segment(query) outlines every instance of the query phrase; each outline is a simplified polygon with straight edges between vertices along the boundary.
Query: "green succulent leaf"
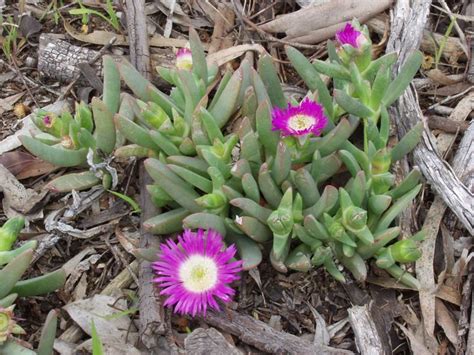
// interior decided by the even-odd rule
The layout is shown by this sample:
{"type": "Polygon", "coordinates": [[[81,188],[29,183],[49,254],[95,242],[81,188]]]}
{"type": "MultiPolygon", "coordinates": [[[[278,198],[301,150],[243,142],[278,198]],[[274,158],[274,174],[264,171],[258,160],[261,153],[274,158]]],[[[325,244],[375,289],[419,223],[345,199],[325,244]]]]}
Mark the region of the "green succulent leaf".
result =
{"type": "Polygon", "coordinates": [[[47,145],[29,136],[20,136],[19,139],[27,150],[36,156],[58,167],[71,167],[83,165],[86,161],[87,153],[87,149],[81,148],[83,149],[74,150],[66,149],[47,145]]]}
{"type": "Polygon", "coordinates": [[[149,232],[156,234],[164,235],[173,233],[178,232],[182,230],[182,223],[184,218],[185,218],[192,213],[184,208],[178,208],[160,214],[147,220],[143,223],[144,229],[149,232]]]}
{"type": "Polygon", "coordinates": [[[400,141],[392,150],[391,155],[393,161],[397,161],[401,159],[412,150],[414,149],[420,140],[424,129],[423,122],[420,122],[414,126],[400,141]]]}
{"type": "Polygon", "coordinates": [[[351,97],[345,91],[336,89],[334,91],[334,96],[336,101],[343,109],[349,113],[358,117],[365,118],[370,117],[374,115],[374,111],[370,108],[362,103],[358,100],[351,97]]]}
{"type": "Polygon", "coordinates": [[[389,106],[398,99],[399,96],[403,94],[403,93],[410,83],[418,71],[423,61],[423,54],[417,50],[412,53],[407,59],[405,63],[400,70],[398,75],[390,84],[387,89],[382,101],[385,106],[389,106]]]}
{"type": "Polygon", "coordinates": [[[267,55],[260,56],[258,63],[258,71],[264,84],[271,102],[273,106],[277,106],[281,108],[284,108],[288,105],[281,87],[280,81],[271,56],[267,55]]]}

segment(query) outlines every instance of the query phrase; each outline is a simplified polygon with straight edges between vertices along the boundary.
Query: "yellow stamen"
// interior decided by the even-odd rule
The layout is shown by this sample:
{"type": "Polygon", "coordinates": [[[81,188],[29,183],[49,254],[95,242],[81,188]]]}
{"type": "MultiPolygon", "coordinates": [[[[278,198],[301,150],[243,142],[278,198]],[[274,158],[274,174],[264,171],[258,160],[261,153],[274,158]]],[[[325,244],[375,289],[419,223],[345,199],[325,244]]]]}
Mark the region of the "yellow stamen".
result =
{"type": "Polygon", "coordinates": [[[313,126],[314,122],[314,118],[310,116],[298,114],[289,118],[288,125],[289,127],[295,131],[302,131],[308,129],[309,129],[313,126]]]}
{"type": "Polygon", "coordinates": [[[186,260],[180,267],[179,272],[179,276],[185,288],[190,292],[201,293],[213,288],[217,282],[218,270],[217,266],[214,260],[208,257],[200,255],[193,255],[186,260]]]}

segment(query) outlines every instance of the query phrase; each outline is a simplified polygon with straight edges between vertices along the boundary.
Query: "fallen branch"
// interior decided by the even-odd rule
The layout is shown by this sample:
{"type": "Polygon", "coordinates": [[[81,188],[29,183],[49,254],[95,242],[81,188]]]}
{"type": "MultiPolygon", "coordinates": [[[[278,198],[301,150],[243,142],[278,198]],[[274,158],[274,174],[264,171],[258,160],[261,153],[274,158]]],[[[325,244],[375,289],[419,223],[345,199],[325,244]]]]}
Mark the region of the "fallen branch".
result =
{"type": "Polygon", "coordinates": [[[363,306],[354,306],[348,309],[349,321],[353,330],[357,347],[360,353],[369,355],[374,354],[386,354],[383,344],[374,321],[371,316],[368,304],[363,306]]]}
{"type": "MultiPolygon", "coordinates": [[[[459,179],[446,161],[440,157],[436,147],[436,143],[429,131],[425,130],[421,141],[413,152],[415,164],[419,166],[424,175],[433,188],[443,199],[448,206],[456,215],[470,233],[474,233],[474,212],[472,206],[465,202],[473,200],[474,195],[459,179]]],[[[430,0],[416,0],[411,6],[408,0],[400,0],[395,7],[391,33],[386,50],[398,52],[399,56],[398,60],[394,67],[395,75],[399,71],[409,54],[419,47],[427,16],[429,12],[430,0]]],[[[403,136],[417,123],[423,120],[423,116],[417,100],[416,93],[412,88],[408,88],[391,110],[393,116],[398,118],[397,129],[399,137],[403,136]]]]}
{"type": "Polygon", "coordinates": [[[203,320],[214,327],[219,328],[238,337],[244,342],[262,351],[274,354],[297,354],[312,355],[335,354],[352,354],[352,352],[346,350],[338,349],[322,345],[313,344],[294,335],[288,333],[277,331],[265,323],[248,316],[240,314],[227,308],[226,312],[217,313],[213,312],[209,312],[203,320]]]}

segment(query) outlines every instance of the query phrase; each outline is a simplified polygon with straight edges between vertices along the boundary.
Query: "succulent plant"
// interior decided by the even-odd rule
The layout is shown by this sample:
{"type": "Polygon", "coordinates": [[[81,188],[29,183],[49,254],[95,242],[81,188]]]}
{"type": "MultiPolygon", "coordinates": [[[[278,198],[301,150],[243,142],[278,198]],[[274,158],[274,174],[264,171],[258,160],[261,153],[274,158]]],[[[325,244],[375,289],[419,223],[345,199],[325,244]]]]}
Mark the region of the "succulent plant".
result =
{"type": "Polygon", "coordinates": [[[116,145],[117,137],[113,117],[118,112],[120,101],[120,78],[115,64],[112,58],[104,55],[103,65],[104,69],[104,79],[103,100],[93,98],[90,106],[82,102],[76,104],[74,116],[69,112],[65,111],[58,115],[51,112],[41,111],[32,119],[41,132],[33,137],[27,136],[20,136],[19,138],[25,148],[33,154],[58,167],[85,167],[89,166],[89,170],[64,175],[51,181],[46,187],[53,191],[62,192],[87,189],[101,182],[109,189],[115,177],[115,173],[108,163],[116,145]]]}
{"type": "Polygon", "coordinates": [[[32,240],[15,249],[11,249],[17,239],[20,231],[24,225],[24,218],[16,217],[7,221],[0,229],[0,243],[4,248],[0,250],[0,353],[11,354],[21,353],[42,354],[51,354],[56,331],[57,317],[55,310],[50,312],[44,325],[39,347],[37,352],[30,351],[14,339],[13,335],[24,334],[24,330],[16,323],[14,316],[14,303],[17,297],[25,297],[42,295],[56,290],[64,285],[66,277],[65,271],[62,269],[37,277],[25,280],[20,280],[32,261],[34,250],[38,242],[32,240]]]}
{"type": "MultiPolygon", "coordinates": [[[[388,108],[403,92],[417,71],[422,61],[421,52],[413,52],[397,77],[391,79],[391,68],[397,58],[393,52],[372,61],[372,48],[367,29],[354,22],[337,34],[338,45],[328,41],[329,60],[311,62],[295,48],[286,47],[288,58],[310,91],[301,102],[285,96],[271,57],[262,55],[255,71],[245,59],[234,73],[227,72],[220,77],[217,66],[208,65],[203,48],[196,33],[190,30],[190,50],[181,51],[176,68],[157,68],[159,75],[173,86],[169,95],[157,89],[126,62],[115,64],[121,77],[134,94],[109,99],[103,95],[109,118],[113,113],[118,132],[129,144],[116,144],[115,157],[146,157],[145,166],[155,183],[146,187],[155,204],[164,211],[144,223],[145,229],[157,234],[168,234],[187,229],[214,229],[225,237],[226,242],[236,244],[245,270],[260,264],[264,245],[271,245],[270,260],[277,270],[285,272],[289,269],[305,271],[322,265],[339,281],[346,279],[337,264],[341,264],[361,282],[367,277],[366,260],[375,258],[377,264],[402,282],[416,288],[418,281],[398,265],[418,258],[411,241],[390,245],[401,232],[393,223],[421,189],[419,169],[414,169],[397,187],[390,167],[417,145],[423,129],[422,123],[416,126],[392,148],[388,146],[390,122],[388,108]],[[333,96],[320,76],[324,74],[330,78],[333,96]],[[359,144],[356,131],[363,133],[363,143],[359,144]]],[[[110,69],[115,87],[118,71],[110,69]]],[[[99,149],[108,153],[112,149],[99,149]]]]}
{"type": "MultiPolygon", "coordinates": [[[[399,264],[415,260],[419,255],[411,240],[388,246],[400,234],[400,228],[391,226],[397,216],[413,199],[421,189],[419,169],[413,170],[399,186],[389,168],[416,145],[421,135],[422,125],[415,126],[393,149],[387,147],[390,121],[387,107],[401,94],[417,71],[421,61],[421,53],[415,52],[396,79],[390,79],[390,68],[396,58],[392,53],[373,61],[370,56],[372,46],[366,38],[359,49],[343,43],[337,50],[333,43],[329,43],[330,60],[311,63],[296,49],[287,47],[288,57],[311,91],[300,104],[285,97],[270,56],[261,56],[257,72],[250,69],[250,82],[243,80],[241,86],[232,86],[225,97],[236,97],[243,90],[243,101],[231,110],[239,121],[238,129],[230,132],[222,131],[227,120],[221,120],[217,111],[204,108],[209,100],[206,95],[193,100],[180,88],[171,90],[183,91],[183,103],[170,98],[179,109],[191,112],[191,131],[188,136],[195,147],[195,152],[179,150],[153,149],[155,156],[146,160],[145,165],[156,184],[148,188],[155,202],[166,211],[144,223],[150,232],[165,234],[180,231],[183,227],[213,229],[226,236],[226,241],[236,243],[246,268],[254,267],[262,258],[255,244],[272,243],[270,259],[276,270],[284,272],[290,269],[305,271],[323,265],[338,281],[346,279],[337,266],[338,261],[361,282],[367,278],[366,260],[373,258],[391,274],[407,285],[417,288],[418,282],[412,275],[403,271],[399,264]],[[347,170],[346,184],[338,188],[331,184],[331,177],[347,170]],[[363,146],[359,147],[351,137],[362,123],[364,137],[363,146]],[[330,75],[334,89],[334,99],[321,78],[321,74],[330,75]],[[307,106],[321,104],[324,118],[307,106]],[[281,120],[290,115],[287,131],[281,120]],[[313,114],[315,122],[304,121],[313,114]]],[[[354,30],[368,38],[362,29],[355,23],[354,30]]],[[[219,89],[212,101],[222,100],[219,89]]]]}

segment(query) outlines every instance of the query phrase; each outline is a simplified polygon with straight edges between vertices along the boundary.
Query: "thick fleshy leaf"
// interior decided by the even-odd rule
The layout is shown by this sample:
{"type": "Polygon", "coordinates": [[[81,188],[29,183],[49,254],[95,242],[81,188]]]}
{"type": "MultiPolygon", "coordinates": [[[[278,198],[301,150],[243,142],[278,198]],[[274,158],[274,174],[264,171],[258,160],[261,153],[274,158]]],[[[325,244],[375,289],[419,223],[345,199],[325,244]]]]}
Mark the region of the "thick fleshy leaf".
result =
{"type": "Polygon", "coordinates": [[[312,268],[311,257],[311,250],[306,244],[301,244],[291,251],[286,259],[285,263],[288,268],[292,270],[303,272],[307,272],[312,268]]]}
{"type": "Polygon", "coordinates": [[[390,69],[397,59],[398,55],[394,52],[390,53],[388,53],[372,61],[362,74],[363,77],[368,80],[372,82],[374,79],[379,70],[382,66],[385,66],[390,69]]]}
{"type": "Polygon", "coordinates": [[[378,71],[372,86],[372,94],[370,100],[370,105],[373,110],[377,110],[380,105],[385,94],[388,88],[390,81],[390,68],[384,65],[382,65],[378,71]]]}
{"type": "Polygon", "coordinates": [[[353,201],[354,205],[361,207],[366,197],[367,192],[366,189],[366,177],[365,173],[361,169],[356,175],[352,181],[350,188],[348,190],[352,201],[353,201]]]}
{"type": "Polygon", "coordinates": [[[256,114],[256,127],[259,139],[265,149],[266,154],[274,156],[276,152],[277,146],[279,139],[279,133],[272,130],[272,121],[270,107],[268,101],[262,101],[258,106],[256,114]]]}
{"type": "Polygon", "coordinates": [[[170,164],[178,165],[182,167],[193,171],[203,176],[207,176],[207,170],[209,166],[205,161],[199,158],[195,157],[189,157],[178,155],[176,156],[171,156],[167,157],[167,162],[172,163],[170,164]]]}
{"type": "Polygon", "coordinates": [[[225,238],[226,243],[231,244],[235,244],[237,248],[240,257],[243,262],[242,266],[243,270],[248,270],[252,269],[256,267],[261,263],[262,259],[262,254],[260,249],[257,243],[251,239],[246,236],[228,232],[225,238]]]}
{"type": "Polygon", "coordinates": [[[303,198],[303,204],[305,208],[312,206],[317,202],[320,197],[317,185],[310,173],[304,168],[300,168],[294,175],[294,181],[297,189],[300,194],[303,198]]]}
{"type": "Polygon", "coordinates": [[[278,187],[285,180],[288,178],[291,168],[292,161],[291,160],[291,155],[290,150],[284,142],[280,141],[277,147],[277,151],[272,165],[271,172],[273,179],[278,187]]]}
{"type": "Polygon", "coordinates": [[[287,55],[289,59],[298,73],[304,81],[310,90],[314,92],[317,91],[318,95],[318,100],[323,106],[328,117],[332,119],[334,112],[332,98],[327,87],[321,79],[319,74],[314,67],[302,53],[295,48],[287,46],[285,47],[287,55]]]}
{"type": "Polygon", "coordinates": [[[66,280],[66,275],[65,270],[61,268],[53,272],[48,273],[41,276],[25,280],[18,281],[15,286],[10,292],[17,293],[21,297],[26,297],[44,295],[48,293],[56,291],[58,289],[63,287],[66,280]]]}
{"type": "Polygon", "coordinates": [[[258,203],[260,202],[260,193],[259,188],[257,182],[251,173],[247,173],[242,176],[242,187],[244,191],[246,197],[247,197],[258,203]]]}
{"type": "Polygon", "coordinates": [[[53,309],[48,314],[42,329],[38,347],[37,352],[38,355],[49,355],[53,354],[53,347],[56,335],[57,326],[58,322],[58,312],[53,309]]]}
{"type": "Polygon", "coordinates": [[[112,115],[118,112],[119,107],[120,103],[120,75],[117,68],[115,62],[111,56],[105,55],[103,58],[104,82],[103,93],[103,100],[108,110],[112,115]]]}
{"type": "Polygon", "coordinates": [[[177,146],[164,134],[159,131],[151,130],[150,129],[149,134],[149,135],[155,145],[159,147],[161,151],[165,153],[167,155],[178,155],[181,153],[180,152],[177,146]]]}
{"type": "Polygon", "coordinates": [[[130,120],[126,118],[119,114],[115,115],[115,121],[119,130],[127,140],[140,146],[157,151],[159,151],[158,146],[154,143],[149,134],[149,131],[130,120]]]}
{"type": "Polygon", "coordinates": [[[28,250],[35,250],[38,241],[32,240],[25,243],[16,249],[4,251],[0,251],[0,266],[7,264],[19,255],[28,250]]]}
{"type": "Polygon", "coordinates": [[[257,218],[262,223],[266,224],[269,217],[272,212],[270,209],[263,207],[254,201],[250,199],[246,198],[237,198],[230,201],[230,204],[235,207],[240,208],[243,212],[243,214],[257,218]]]}
{"type": "Polygon", "coordinates": [[[320,198],[317,203],[310,207],[304,210],[304,216],[311,215],[317,218],[325,212],[329,211],[337,205],[339,197],[338,191],[335,187],[331,185],[327,185],[324,190],[320,198]]]}
{"type": "Polygon", "coordinates": [[[310,171],[315,181],[319,184],[325,181],[337,173],[342,165],[342,162],[337,153],[333,153],[322,158],[318,150],[314,154],[312,163],[310,171]]]}
{"type": "Polygon", "coordinates": [[[235,71],[223,91],[218,100],[212,107],[209,112],[214,118],[218,127],[223,127],[237,108],[237,101],[240,90],[242,83],[242,72],[239,68],[239,70],[235,71]]]}
{"type": "Polygon", "coordinates": [[[316,149],[320,152],[321,156],[326,156],[334,152],[344,145],[347,139],[351,136],[358,126],[359,122],[358,118],[354,116],[350,116],[349,119],[344,118],[340,120],[337,126],[319,140],[317,142],[315,145],[316,149]]]}
{"type": "Polygon", "coordinates": [[[3,280],[0,284],[0,300],[6,296],[10,293],[15,293],[12,290],[16,283],[19,281],[23,274],[28,268],[33,257],[33,249],[28,249],[16,257],[2,269],[0,271],[0,280],[3,280]]]}
{"type": "Polygon", "coordinates": [[[368,245],[366,244],[360,244],[357,249],[357,253],[364,259],[368,259],[372,257],[375,253],[395,239],[397,238],[401,231],[400,227],[392,227],[375,234],[374,237],[374,243],[368,245]]]}
{"type": "Polygon", "coordinates": [[[416,196],[420,190],[422,185],[420,184],[414,188],[407,193],[396,201],[382,216],[377,225],[375,229],[375,233],[381,232],[389,227],[392,222],[402,211],[408,207],[411,202],[416,196]]]}
{"type": "Polygon", "coordinates": [[[382,101],[385,106],[389,106],[398,99],[399,96],[403,94],[403,93],[410,83],[418,71],[423,61],[423,55],[420,51],[416,50],[407,59],[405,63],[402,67],[397,77],[392,81],[387,89],[386,93],[383,98],[382,101]]]}
{"type": "Polygon", "coordinates": [[[147,220],[143,223],[144,229],[150,232],[155,234],[164,235],[173,233],[178,232],[182,230],[182,220],[192,213],[182,207],[177,209],[171,210],[160,214],[147,220]]]}
{"type": "Polygon", "coordinates": [[[86,149],[71,150],[45,144],[29,136],[19,136],[19,139],[27,150],[36,156],[58,167],[69,167],[80,166],[86,162],[87,153],[86,149]]]}
{"type": "Polygon", "coordinates": [[[267,55],[260,56],[258,63],[258,72],[265,86],[271,102],[273,106],[277,106],[281,108],[284,108],[288,105],[281,87],[280,81],[271,56],[267,55]]]}
{"type": "Polygon", "coordinates": [[[330,236],[325,226],[320,222],[312,215],[307,215],[304,219],[304,227],[307,232],[314,238],[318,239],[319,240],[329,240],[330,236]]]}
{"type": "Polygon", "coordinates": [[[418,280],[412,275],[397,265],[393,265],[385,270],[393,277],[398,281],[416,290],[420,290],[420,284],[418,280]]]}
{"type": "Polygon", "coordinates": [[[208,110],[212,110],[212,109],[219,100],[219,99],[222,95],[223,92],[232,76],[232,72],[228,71],[226,71],[222,77],[219,82],[219,85],[215,93],[211,102],[208,106],[208,110]]]}
{"type": "Polygon", "coordinates": [[[128,62],[128,61],[124,60],[116,65],[118,69],[122,78],[130,89],[132,90],[136,97],[146,102],[150,100],[148,89],[150,82],[146,79],[128,62]]]}
{"type": "Polygon", "coordinates": [[[349,151],[345,150],[339,150],[338,152],[339,156],[343,162],[346,167],[354,178],[356,175],[361,169],[356,159],[349,151]]]}
{"type": "Polygon", "coordinates": [[[411,190],[416,187],[416,186],[419,182],[422,176],[419,168],[418,167],[414,167],[412,171],[408,174],[398,186],[386,193],[389,195],[395,200],[401,197],[411,190]]]}
{"type": "Polygon", "coordinates": [[[255,132],[249,131],[241,140],[240,148],[241,150],[241,157],[247,160],[254,168],[258,168],[262,163],[262,158],[261,154],[259,138],[255,132]]]}
{"type": "Polygon", "coordinates": [[[206,193],[210,193],[212,190],[212,181],[192,171],[178,165],[168,164],[167,166],[175,173],[181,177],[182,179],[206,193]]]}
{"type": "Polygon", "coordinates": [[[51,191],[58,193],[69,192],[73,190],[78,191],[86,190],[100,183],[101,179],[97,177],[94,173],[90,171],[79,173],[73,173],[61,176],[50,181],[45,187],[51,191]]]}
{"type": "Polygon", "coordinates": [[[157,184],[162,188],[181,206],[192,212],[199,212],[203,209],[194,200],[200,197],[192,187],[173,172],[165,165],[157,159],[147,159],[144,164],[147,171],[157,184]]]}
{"type": "Polygon", "coordinates": [[[205,108],[201,107],[200,111],[200,115],[201,121],[206,131],[208,137],[211,142],[213,142],[217,139],[223,142],[225,141],[224,137],[215,119],[205,108]]]}
{"type": "Polygon", "coordinates": [[[234,222],[237,227],[243,232],[251,238],[257,242],[262,243],[271,239],[273,235],[272,231],[264,224],[256,218],[248,216],[237,216],[234,222]]]}
{"type": "MultiPolygon", "coordinates": [[[[18,295],[16,294],[9,294],[9,295],[1,299],[0,300],[0,307],[5,308],[9,307],[10,306],[15,303],[15,302],[18,297],[18,295]]],[[[1,351],[1,347],[0,349],[1,351]]]]}
{"type": "Polygon", "coordinates": [[[258,176],[258,184],[261,192],[266,202],[273,208],[277,208],[283,196],[280,189],[273,179],[268,167],[267,162],[261,165],[258,176]]]}
{"type": "Polygon", "coordinates": [[[96,98],[93,98],[91,105],[93,113],[94,122],[95,126],[94,137],[96,141],[96,147],[105,153],[110,154],[114,149],[116,141],[116,134],[114,122],[113,118],[113,114],[108,110],[106,105],[103,102],[96,98]]]}
{"type": "Polygon", "coordinates": [[[191,49],[192,56],[193,62],[193,72],[196,76],[204,81],[207,86],[208,74],[208,69],[204,49],[201,43],[199,36],[193,27],[189,27],[189,41],[191,49]]]}
{"type": "Polygon", "coordinates": [[[401,159],[412,150],[414,149],[420,140],[424,129],[423,122],[420,122],[414,126],[399,142],[391,151],[392,160],[395,162],[401,159]]]}
{"type": "Polygon", "coordinates": [[[336,101],[343,109],[349,113],[358,117],[365,118],[371,117],[374,113],[374,111],[362,103],[358,100],[351,97],[345,91],[334,89],[334,96],[336,101]]]}
{"type": "Polygon", "coordinates": [[[203,229],[208,230],[210,229],[218,231],[222,236],[226,236],[226,230],[223,217],[214,214],[201,212],[202,213],[195,213],[188,216],[183,220],[183,227],[189,229],[203,229]]]}
{"type": "Polygon", "coordinates": [[[340,64],[333,62],[331,63],[319,60],[314,60],[313,65],[318,72],[326,75],[330,77],[335,79],[339,79],[348,81],[352,80],[349,71],[340,64]]]}
{"type": "Polygon", "coordinates": [[[392,201],[391,197],[387,195],[373,195],[369,197],[368,203],[368,207],[370,212],[376,215],[381,215],[390,205],[392,201]]]}

